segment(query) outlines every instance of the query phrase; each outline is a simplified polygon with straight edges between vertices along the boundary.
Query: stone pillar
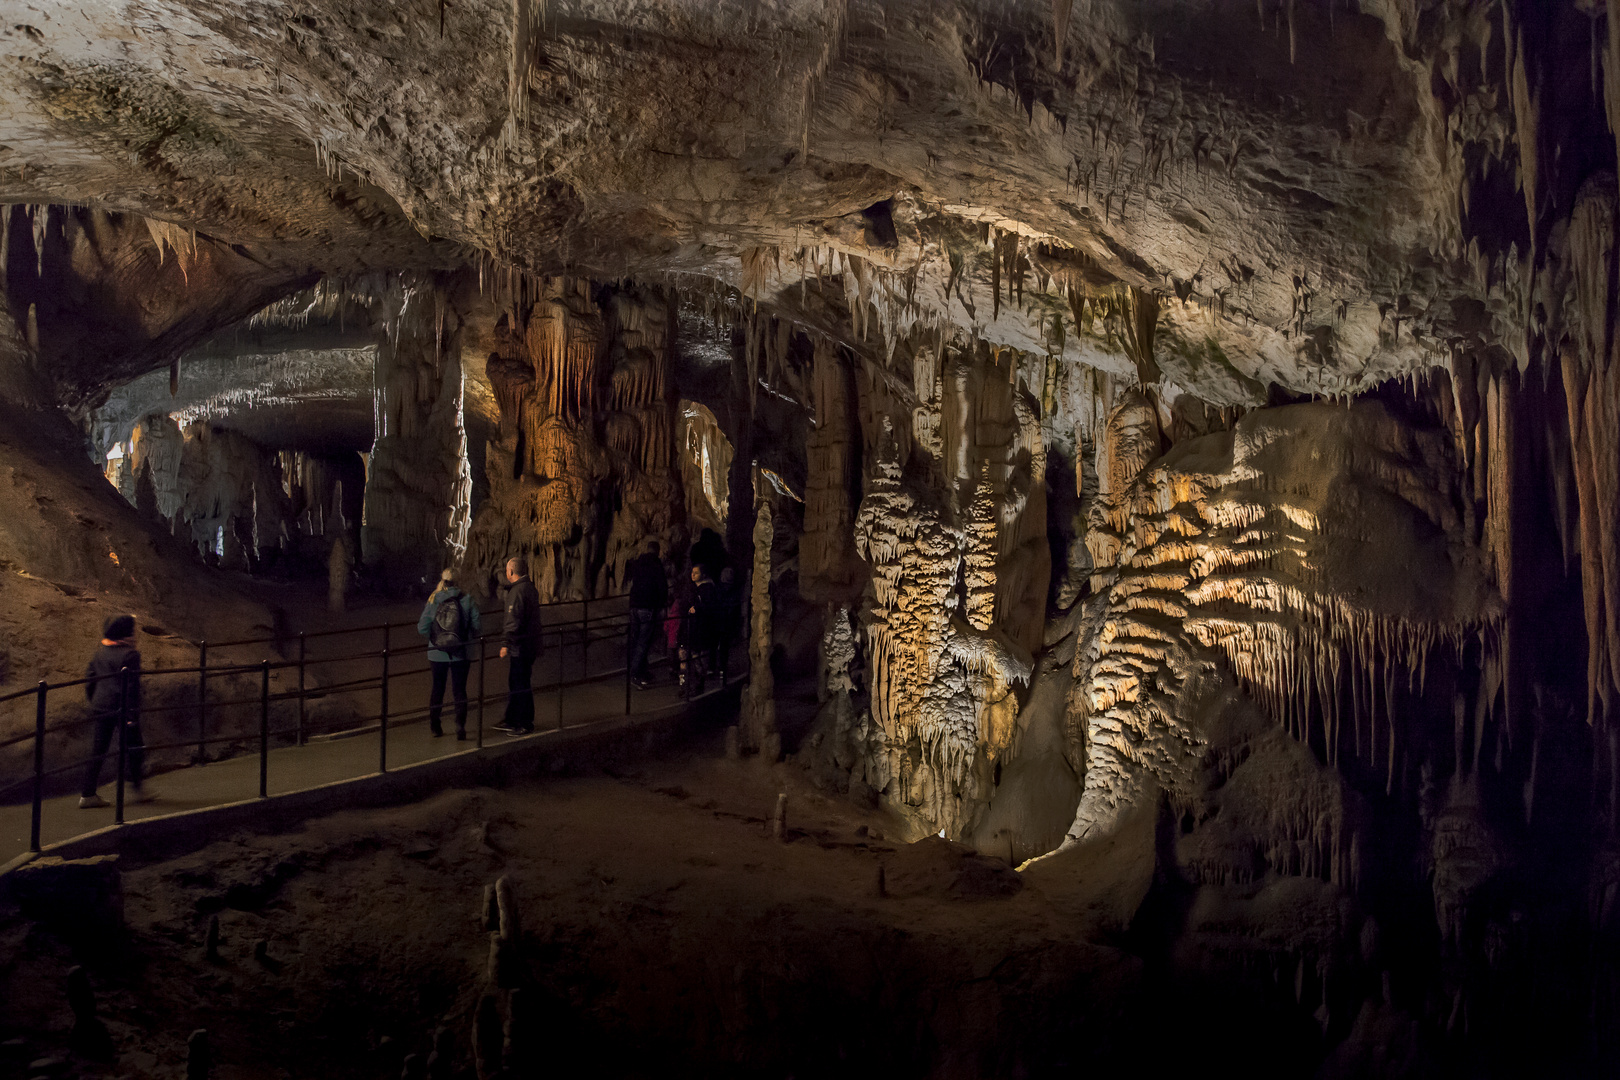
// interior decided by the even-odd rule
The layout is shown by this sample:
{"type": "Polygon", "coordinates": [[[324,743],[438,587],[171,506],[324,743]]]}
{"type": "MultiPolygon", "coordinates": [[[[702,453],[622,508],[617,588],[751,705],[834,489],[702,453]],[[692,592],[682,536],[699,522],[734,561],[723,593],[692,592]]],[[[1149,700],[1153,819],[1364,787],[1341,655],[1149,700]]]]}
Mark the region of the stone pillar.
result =
{"type": "Polygon", "coordinates": [[[361,532],[361,557],[367,564],[379,567],[387,579],[400,586],[435,579],[444,567],[456,561],[465,547],[470,495],[470,474],[465,457],[460,356],[460,319],[449,297],[428,277],[401,277],[392,284],[385,303],[383,340],[379,344],[375,367],[376,429],[366,487],[361,532]]]}
{"type": "Polygon", "coordinates": [[[756,466],[754,473],[756,518],[753,535],[754,558],[753,562],[749,632],[750,681],[741,723],[741,741],[744,748],[758,750],[767,761],[774,761],[780,757],[781,741],[776,726],[773,676],[770,663],[772,647],[771,558],[774,536],[774,514],[770,498],[762,489],[765,482],[756,466]]]}

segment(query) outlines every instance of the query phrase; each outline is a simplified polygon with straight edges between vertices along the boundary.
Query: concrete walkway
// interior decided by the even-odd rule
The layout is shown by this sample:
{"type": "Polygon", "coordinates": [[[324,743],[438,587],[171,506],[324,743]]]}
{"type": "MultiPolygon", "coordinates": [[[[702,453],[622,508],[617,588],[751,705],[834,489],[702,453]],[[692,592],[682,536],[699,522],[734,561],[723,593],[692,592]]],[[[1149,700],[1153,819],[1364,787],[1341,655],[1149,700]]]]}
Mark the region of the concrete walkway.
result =
{"type": "MultiPolygon", "coordinates": [[[[274,796],[378,774],[380,762],[380,728],[374,723],[355,732],[317,738],[304,746],[273,746],[267,756],[267,794],[274,796]]],[[[260,758],[257,751],[159,774],[147,782],[158,798],[151,803],[125,805],[125,821],[197,810],[258,797],[260,758]]],[[[606,675],[595,682],[567,687],[560,692],[542,685],[536,689],[536,739],[558,730],[584,732],[625,718],[625,686],[622,675],[606,675]]],[[[466,742],[454,738],[453,709],[446,701],[443,737],[432,738],[425,716],[403,722],[387,731],[386,765],[390,770],[431,760],[478,753],[477,680],[468,687],[473,699],[466,742]]],[[[41,843],[44,847],[114,824],[114,809],[80,810],[76,794],[45,799],[42,808],[41,843]]],[[[32,805],[24,802],[0,806],[0,866],[28,851],[32,805]]],[[[490,663],[483,736],[486,746],[523,742],[494,730],[504,708],[504,661],[490,663]]],[[[667,676],[661,684],[631,694],[632,716],[674,711],[683,700],[667,676]]],[[[426,676],[422,676],[407,687],[390,680],[390,691],[398,704],[391,716],[417,711],[426,705],[426,676]]],[[[101,794],[113,802],[112,756],[103,768],[101,794]]],[[[734,653],[732,683],[740,676],[739,653],[734,653]]],[[[543,675],[555,673],[536,670],[537,684],[543,675]]]]}

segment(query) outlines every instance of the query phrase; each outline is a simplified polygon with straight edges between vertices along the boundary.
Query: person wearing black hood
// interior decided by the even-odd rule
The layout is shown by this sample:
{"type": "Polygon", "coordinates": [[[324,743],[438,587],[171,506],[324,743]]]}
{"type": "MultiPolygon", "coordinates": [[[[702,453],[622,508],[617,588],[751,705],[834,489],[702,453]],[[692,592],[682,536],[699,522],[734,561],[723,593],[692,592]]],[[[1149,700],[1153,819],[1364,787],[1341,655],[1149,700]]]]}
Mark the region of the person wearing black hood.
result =
{"type": "Polygon", "coordinates": [[[126,801],[149,802],[155,797],[143,784],[144,746],[139,723],[141,657],[134,645],[136,626],[132,615],[120,615],[106,621],[100,646],[87,666],[85,688],[94,727],[92,754],[87,764],[79,804],[80,809],[104,808],[109,804],[96,793],[105,756],[117,735],[120,722],[124,724],[125,750],[123,761],[126,781],[132,785],[132,791],[126,795],[126,801]]]}

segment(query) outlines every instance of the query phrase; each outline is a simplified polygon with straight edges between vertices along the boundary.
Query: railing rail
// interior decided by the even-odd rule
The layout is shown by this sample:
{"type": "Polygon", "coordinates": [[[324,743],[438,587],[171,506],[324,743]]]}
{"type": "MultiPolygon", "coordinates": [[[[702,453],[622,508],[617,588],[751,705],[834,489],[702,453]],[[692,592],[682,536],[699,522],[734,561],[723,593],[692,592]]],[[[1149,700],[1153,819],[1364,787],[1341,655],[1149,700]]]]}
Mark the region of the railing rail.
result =
{"type": "MultiPolygon", "coordinates": [[[[34,730],[0,741],[0,750],[33,740],[32,770],[28,777],[0,786],[0,803],[27,787],[31,803],[29,851],[39,852],[47,780],[113,760],[114,824],[124,824],[126,788],[133,754],[194,747],[193,764],[208,762],[208,746],[257,742],[259,798],[269,797],[269,752],[274,741],[301,748],[310,744],[308,701],[376,690],[378,712],[356,718],[356,724],[319,740],[377,733],[377,774],[389,771],[388,731],[429,718],[433,705],[391,710],[390,689],[400,681],[432,672],[433,665],[410,664],[408,657],[426,653],[430,646],[416,636],[416,619],[296,635],[297,647],[294,657],[209,664],[211,650],[273,644],[280,655],[290,634],[226,643],[199,641],[196,666],[120,671],[119,705],[110,753],[94,754],[60,765],[46,761],[49,739],[98,723],[95,713],[49,726],[50,695],[89,684],[90,678],[51,683],[43,679],[29,689],[0,696],[0,704],[32,695],[35,700],[34,730]],[[139,717],[196,711],[195,734],[156,743],[137,741],[139,717]],[[341,635],[381,632],[382,648],[321,657],[310,652],[309,641],[341,635]],[[132,708],[154,683],[195,678],[197,701],[132,708]],[[360,664],[378,660],[377,673],[326,684],[309,680],[310,671],[323,665],[360,664]],[[210,679],[257,674],[255,693],[250,697],[209,699],[210,679]],[[223,716],[247,706],[257,706],[256,730],[210,731],[210,715],[223,716]],[[271,706],[296,702],[295,722],[274,724],[271,706]],[[296,671],[296,685],[272,691],[273,673],[296,671]],[[409,627],[413,641],[408,649],[395,646],[392,631],[409,627]]],[[[580,617],[541,624],[542,655],[552,650],[557,658],[555,679],[531,688],[538,716],[538,699],[547,692],[555,697],[555,730],[564,728],[564,691],[614,678],[624,680],[624,716],[632,711],[632,638],[639,625],[627,608],[592,615],[590,601],[543,604],[546,608],[579,606],[580,617]],[[591,672],[591,647],[615,642],[625,646],[623,665],[591,672]]],[[[701,654],[691,640],[689,615],[665,614],[638,627],[652,638],[668,638],[674,625],[679,646],[666,648],[652,666],[669,666],[682,672],[680,697],[690,698],[698,681],[685,677],[710,657],[718,657],[720,686],[727,685],[730,653],[738,625],[738,612],[734,611],[707,631],[701,654]]],[[[476,666],[477,696],[467,695],[467,718],[475,721],[473,750],[484,749],[486,706],[505,703],[514,693],[507,689],[490,694],[486,677],[497,632],[484,632],[467,643],[469,671],[476,666]]],[[[439,714],[459,712],[449,686],[439,714]]]]}

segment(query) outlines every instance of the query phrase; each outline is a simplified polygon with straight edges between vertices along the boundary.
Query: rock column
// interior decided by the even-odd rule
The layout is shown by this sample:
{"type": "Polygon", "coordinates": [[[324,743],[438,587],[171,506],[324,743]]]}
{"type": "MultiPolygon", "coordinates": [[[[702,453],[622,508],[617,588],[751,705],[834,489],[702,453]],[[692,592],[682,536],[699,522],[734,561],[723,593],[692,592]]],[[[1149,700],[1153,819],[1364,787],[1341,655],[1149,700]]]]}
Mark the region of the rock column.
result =
{"type": "Polygon", "coordinates": [[[761,489],[765,481],[755,468],[755,493],[756,517],[753,535],[754,552],[749,629],[750,682],[740,731],[743,748],[757,750],[770,762],[780,757],[781,741],[776,726],[773,676],[770,663],[772,647],[771,556],[775,529],[773,508],[770,499],[761,489]]]}
{"type": "Polygon", "coordinates": [[[460,357],[460,320],[448,296],[429,278],[401,278],[393,284],[385,302],[384,339],[378,350],[375,380],[376,438],[371,452],[361,532],[361,558],[397,585],[418,584],[457,560],[465,547],[470,493],[470,472],[466,464],[460,357]]]}

